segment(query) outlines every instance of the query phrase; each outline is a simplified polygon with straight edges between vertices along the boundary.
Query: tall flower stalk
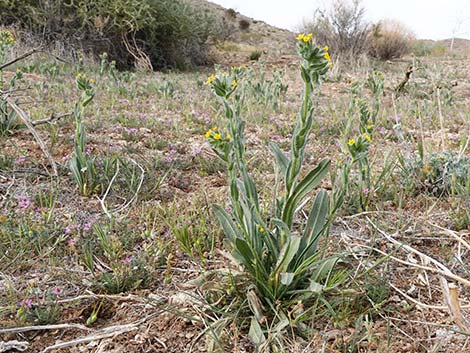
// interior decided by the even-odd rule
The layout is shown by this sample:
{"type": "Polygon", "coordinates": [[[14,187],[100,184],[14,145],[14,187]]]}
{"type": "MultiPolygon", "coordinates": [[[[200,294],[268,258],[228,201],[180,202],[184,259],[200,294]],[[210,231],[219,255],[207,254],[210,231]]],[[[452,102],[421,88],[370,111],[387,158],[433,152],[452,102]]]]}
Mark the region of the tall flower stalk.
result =
{"type": "Polygon", "coordinates": [[[328,172],[330,163],[327,159],[322,161],[301,179],[304,152],[314,120],[314,106],[313,95],[332,64],[326,47],[320,47],[315,44],[311,34],[298,36],[298,52],[303,60],[300,69],[304,87],[303,100],[292,137],[290,157],[286,156],[276,144],[270,146],[275,158],[278,172],[277,181],[284,184],[280,193],[275,195],[275,211],[267,216],[265,210],[261,210],[256,185],[248,170],[245,157],[245,138],[244,131],[245,123],[241,117],[242,94],[237,91],[239,81],[243,79],[245,68],[236,68],[228,72],[218,72],[208,78],[207,82],[225,110],[226,128],[213,128],[206,132],[206,136],[215,153],[227,164],[229,174],[230,194],[233,212],[229,213],[222,206],[214,205],[214,212],[225,232],[228,247],[233,256],[244,269],[262,302],[273,308],[281,302],[283,306],[311,296],[334,286],[331,275],[339,256],[324,258],[322,252],[318,250],[318,244],[321,237],[328,234],[333,212],[338,208],[336,204],[330,211],[330,201],[328,193],[324,190],[317,191],[306,221],[296,225],[296,214],[308,200],[323,178],[328,172]]]}

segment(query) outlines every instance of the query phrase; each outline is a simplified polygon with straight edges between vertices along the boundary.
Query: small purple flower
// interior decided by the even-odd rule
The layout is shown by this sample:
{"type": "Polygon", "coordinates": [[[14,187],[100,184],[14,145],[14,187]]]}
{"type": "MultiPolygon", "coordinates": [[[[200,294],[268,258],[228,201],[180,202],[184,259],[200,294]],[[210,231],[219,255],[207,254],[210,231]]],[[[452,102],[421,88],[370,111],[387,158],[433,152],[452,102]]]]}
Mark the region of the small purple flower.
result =
{"type": "Polygon", "coordinates": [[[27,210],[26,209],[33,204],[32,203],[30,200],[26,199],[22,199],[18,202],[18,206],[23,210],[27,210]]]}
{"type": "Polygon", "coordinates": [[[147,120],[148,118],[147,114],[141,113],[140,112],[139,117],[141,120],[147,120]]]}
{"type": "Polygon", "coordinates": [[[89,156],[91,155],[91,151],[92,152],[90,148],[87,148],[85,152],[86,155],[89,156]]]}
{"type": "Polygon", "coordinates": [[[172,163],[173,162],[173,158],[169,156],[167,156],[166,158],[165,156],[165,161],[168,163],[172,163]]]}
{"type": "Polygon", "coordinates": [[[169,152],[169,153],[173,155],[177,153],[177,151],[172,147],[169,152]]]}
{"type": "Polygon", "coordinates": [[[74,238],[70,238],[68,241],[68,246],[72,248],[76,245],[76,239],[74,238]]]}
{"type": "Polygon", "coordinates": [[[121,259],[122,263],[125,263],[123,264],[128,265],[132,262],[132,258],[130,256],[126,256],[122,261],[121,259]]]}
{"type": "Polygon", "coordinates": [[[52,292],[53,294],[57,296],[61,295],[63,291],[62,288],[56,287],[52,292]]]}
{"type": "Polygon", "coordinates": [[[136,128],[127,128],[126,130],[128,134],[136,134],[138,131],[138,129],[136,128]]]}
{"type": "Polygon", "coordinates": [[[89,231],[91,229],[92,225],[92,223],[90,222],[88,222],[83,225],[83,230],[85,231],[89,231]]]}
{"type": "Polygon", "coordinates": [[[20,307],[21,306],[25,308],[29,308],[27,309],[31,308],[32,304],[32,299],[30,298],[28,298],[24,300],[22,301],[24,302],[20,303],[20,307]]]}
{"type": "Polygon", "coordinates": [[[365,188],[364,187],[363,192],[366,196],[370,193],[370,189],[369,188],[365,188]]]}
{"type": "Polygon", "coordinates": [[[232,207],[231,206],[227,206],[225,209],[225,211],[229,213],[232,212],[232,207]]]}
{"type": "Polygon", "coordinates": [[[193,156],[195,156],[199,155],[202,151],[202,147],[201,146],[197,146],[195,147],[194,147],[192,152],[193,156]]]}
{"type": "Polygon", "coordinates": [[[23,156],[18,157],[15,161],[15,164],[23,164],[25,162],[26,158],[23,156]]]}

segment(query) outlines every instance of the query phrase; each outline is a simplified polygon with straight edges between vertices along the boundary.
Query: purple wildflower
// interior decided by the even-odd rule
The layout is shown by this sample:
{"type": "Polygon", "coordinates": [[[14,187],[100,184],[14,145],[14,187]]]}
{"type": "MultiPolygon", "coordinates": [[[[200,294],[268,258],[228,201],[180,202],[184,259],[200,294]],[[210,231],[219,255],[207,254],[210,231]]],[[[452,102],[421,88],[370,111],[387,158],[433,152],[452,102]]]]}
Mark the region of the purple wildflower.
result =
{"type": "Polygon", "coordinates": [[[62,294],[63,290],[61,288],[57,287],[51,292],[55,295],[58,296],[62,294]]]}

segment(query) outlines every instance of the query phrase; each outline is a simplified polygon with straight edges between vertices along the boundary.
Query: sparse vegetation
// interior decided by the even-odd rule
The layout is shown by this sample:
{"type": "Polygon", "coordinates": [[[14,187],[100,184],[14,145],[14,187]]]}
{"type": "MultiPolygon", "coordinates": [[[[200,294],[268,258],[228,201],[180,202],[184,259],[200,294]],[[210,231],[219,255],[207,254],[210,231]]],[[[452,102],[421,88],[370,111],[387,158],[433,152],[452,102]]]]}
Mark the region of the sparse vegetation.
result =
{"type": "MultiPolygon", "coordinates": [[[[152,13],[151,5],[173,7],[166,15],[199,14],[190,20],[178,22],[183,28],[167,33],[169,41],[178,32],[182,41],[164,49],[186,60],[179,46],[192,39],[183,34],[201,29],[191,21],[207,12],[202,2],[196,8],[167,1],[51,3],[46,7],[32,2],[0,1],[7,11],[1,20],[18,24],[14,29],[0,29],[0,348],[45,352],[53,351],[192,352],[462,352],[468,347],[468,315],[470,207],[469,62],[456,39],[451,53],[446,42],[426,42],[421,57],[393,61],[369,60],[359,67],[339,66],[333,45],[312,33],[289,34],[252,20],[249,32],[237,29],[230,41],[216,40],[218,66],[190,71],[158,71],[122,70],[132,62],[128,49],[102,52],[99,40],[94,48],[72,51],[69,46],[31,52],[24,29],[43,29],[50,42],[70,37],[73,19],[88,19],[84,28],[73,22],[79,39],[70,38],[70,45],[96,40],[97,27],[109,36],[121,20],[94,16],[112,5],[135,15],[129,4],[141,5],[141,13],[152,13]],[[71,6],[91,6],[89,14],[71,13],[71,6]],[[250,54],[263,51],[262,60],[250,61],[250,54]],[[66,26],[63,38],[57,37],[59,24],[66,26]],[[445,50],[440,56],[433,52],[440,44],[445,50]],[[37,18],[25,23],[38,6],[37,18]],[[298,56],[288,49],[296,45],[298,56]]],[[[336,8],[336,15],[363,30],[370,36],[358,2],[351,7],[336,8]]],[[[385,59],[396,42],[377,43],[377,57],[385,59]]],[[[141,31],[129,32],[141,50],[149,47],[141,31]]],[[[227,17],[226,10],[208,5],[207,13],[227,17]]],[[[385,25],[376,38],[386,38],[385,25]]]]}

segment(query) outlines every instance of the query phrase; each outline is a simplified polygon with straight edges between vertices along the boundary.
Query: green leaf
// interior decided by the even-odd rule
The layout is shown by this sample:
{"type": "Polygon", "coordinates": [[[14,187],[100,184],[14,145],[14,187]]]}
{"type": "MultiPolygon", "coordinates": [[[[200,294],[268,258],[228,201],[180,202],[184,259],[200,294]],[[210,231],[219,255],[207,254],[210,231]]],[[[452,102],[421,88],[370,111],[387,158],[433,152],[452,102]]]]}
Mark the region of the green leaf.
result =
{"type": "Polygon", "coordinates": [[[307,256],[316,250],[316,244],[311,243],[317,243],[320,234],[324,229],[328,221],[329,211],[329,197],[327,191],[322,189],[319,192],[316,197],[311,211],[307,220],[306,226],[302,237],[301,246],[300,245],[301,250],[308,248],[307,256]]]}
{"type": "Polygon", "coordinates": [[[239,229],[233,221],[230,216],[223,208],[218,205],[213,205],[213,211],[215,215],[223,229],[225,234],[231,243],[235,243],[235,239],[240,238],[239,229]]]}
{"type": "Polygon", "coordinates": [[[330,164],[330,160],[323,160],[317,167],[307,174],[307,175],[295,188],[293,192],[289,197],[286,202],[283,213],[282,220],[286,223],[288,227],[292,226],[293,217],[297,207],[301,200],[319,184],[328,171],[330,164]]]}
{"type": "Polygon", "coordinates": [[[287,157],[285,155],[277,145],[277,144],[271,142],[270,141],[269,146],[275,158],[278,167],[280,171],[283,176],[285,175],[288,167],[289,161],[287,157]]]}
{"type": "Polygon", "coordinates": [[[257,347],[261,346],[266,340],[266,339],[263,332],[261,327],[256,319],[257,318],[252,317],[250,327],[248,335],[251,340],[252,340],[253,344],[257,347]]]}
{"type": "Polygon", "coordinates": [[[289,286],[292,282],[295,276],[295,274],[291,272],[282,272],[284,273],[280,273],[280,280],[281,284],[286,285],[284,286],[289,286]]]}

